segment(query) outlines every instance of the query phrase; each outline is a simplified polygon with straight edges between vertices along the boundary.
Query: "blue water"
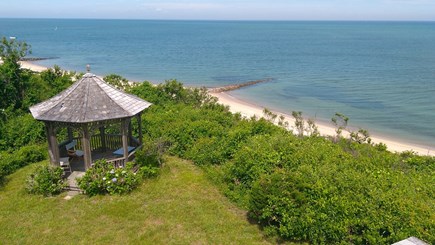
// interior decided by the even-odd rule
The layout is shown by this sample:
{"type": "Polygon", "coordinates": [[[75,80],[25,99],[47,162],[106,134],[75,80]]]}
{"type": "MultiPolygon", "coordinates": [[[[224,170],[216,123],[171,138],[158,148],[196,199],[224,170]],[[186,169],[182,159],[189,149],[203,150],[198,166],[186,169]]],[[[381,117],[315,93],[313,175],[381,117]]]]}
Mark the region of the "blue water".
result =
{"type": "Polygon", "coordinates": [[[231,92],[235,96],[269,108],[289,113],[294,110],[303,111],[306,116],[328,121],[336,111],[349,115],[351,125],[368,129],[372,133],[384,135],[418,144],[435,147],[435,22],[278,22],[180,21],[110,20],[0,19],[0,36],[13,36],[32,44],[33,57],[58,57],[58,59],[44,61],[39,64],[50,66],[57,64],[66,69],[84,72],[86,64],[91,64],[92,72],[102,75],[115,73],[136,81],[146,80],[160,82],[166,79],[176,78],[188,85],[213,87],[227,84],[272,77],[274,81],[231,92]]]}

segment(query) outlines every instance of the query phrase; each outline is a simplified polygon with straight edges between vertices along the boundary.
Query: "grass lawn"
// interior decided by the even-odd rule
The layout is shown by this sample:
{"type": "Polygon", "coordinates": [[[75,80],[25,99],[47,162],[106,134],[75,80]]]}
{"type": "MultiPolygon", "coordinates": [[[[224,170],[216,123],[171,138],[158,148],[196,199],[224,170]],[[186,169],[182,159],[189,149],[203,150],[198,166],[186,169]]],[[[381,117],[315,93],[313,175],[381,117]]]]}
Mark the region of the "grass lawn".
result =
{"type": "Polygon", "coordinates": [[[90,198],[83,195],[76,196],[70,200],[64,200],[65,193],[55,197],[48,198],[27,194],[25,190],[25,180],[40,162],[24,168],[9,176],[7,182],[0,189],[0,244],[108,244],[217,244],[265,244],[269,243],[256,225],[251,224],[247,221],[246,212],[238,208],[219,192],[217,188],[208,181],[202,170],[196,167],[189,162],[174,157],[170,157],[162,170],[162,174],[158,178],[147,180],[136,190],[132,193],[124,196],[99,196],[90,198]]]}

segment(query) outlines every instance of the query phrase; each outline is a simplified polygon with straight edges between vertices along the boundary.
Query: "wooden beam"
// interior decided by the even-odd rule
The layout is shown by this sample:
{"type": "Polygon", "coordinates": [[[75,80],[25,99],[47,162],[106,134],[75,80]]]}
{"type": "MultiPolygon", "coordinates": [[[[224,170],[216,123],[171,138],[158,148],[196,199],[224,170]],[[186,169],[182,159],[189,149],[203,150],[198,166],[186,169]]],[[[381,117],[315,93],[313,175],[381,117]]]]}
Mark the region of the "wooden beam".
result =
{"type": "Polygon", "coordinates": [[[84,124],[82,128],[83,132],[82,139],[82,143],[84,154],[84,158],[85,168],[86,170],[91,167],[92,161],[91,150],[90,146],[90,142],[89,129],[87,124],[84,124]]]}
{"type": "Polygon", "coordinates": [[[51,164],[54,166],[59,166],[59,157],[60,159],[59,153],[59,149],[56,136],[55,128],[53,123],[51,122],[45,122],[47,135],[48,143],[48,150],[51,164]]]}

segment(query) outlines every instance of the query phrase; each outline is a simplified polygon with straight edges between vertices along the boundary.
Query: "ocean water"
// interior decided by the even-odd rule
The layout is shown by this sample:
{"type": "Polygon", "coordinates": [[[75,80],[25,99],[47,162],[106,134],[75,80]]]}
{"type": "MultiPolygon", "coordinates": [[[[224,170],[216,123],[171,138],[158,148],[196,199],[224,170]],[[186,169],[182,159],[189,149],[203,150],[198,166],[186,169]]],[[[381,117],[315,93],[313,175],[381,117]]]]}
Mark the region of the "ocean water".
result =
{"type": "Polygon", "coordinates": [[[212,87],[265,78],[273,78],[272,82],[257,85],[230,92],[234,96],[281,112],[302,111],[305,116],[328,122],[336,111],[349,116],[351,126],[368,129],[372,133],[431,147],[435,147],[435,22],[317,22],[191,21],[111,20],[9,19],[0,19],[0,36],[13,36],[32,45],[33,57],[58,57],[38,63],[49,66],[56,64],[66,69],[84,72],[86,64],[90,64],[94,73],[101,75],[115,73],[136,81],[146,80],[156,82],[175,78],[187,85],[212,87]]]}

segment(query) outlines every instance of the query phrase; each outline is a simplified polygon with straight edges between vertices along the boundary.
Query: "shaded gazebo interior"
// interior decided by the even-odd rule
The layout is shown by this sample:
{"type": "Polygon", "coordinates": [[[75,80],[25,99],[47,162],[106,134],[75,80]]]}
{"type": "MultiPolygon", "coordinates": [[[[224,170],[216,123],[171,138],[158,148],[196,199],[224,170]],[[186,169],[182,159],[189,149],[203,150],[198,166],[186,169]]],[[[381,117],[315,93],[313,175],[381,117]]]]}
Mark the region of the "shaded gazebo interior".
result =
{"type": "Polygon", "coordinates": [[[109,164],[113,164],[117,167],[122,166],[133,158],[136,151],[142,147],[141,113],[152,104],[132,95],[119,90],[108,84],[102,79],[91,73],[86,73],[81,79],[59,94],[30,108],[33,118],[45,122],[48,142],[48,150],[51,163],[56,166],[60,166],[64,161],[68,161],[70,168],[70,172],[77,171],[84,171],[91,167],[93,162],[103,158],[107,160],[109,164]]]}

